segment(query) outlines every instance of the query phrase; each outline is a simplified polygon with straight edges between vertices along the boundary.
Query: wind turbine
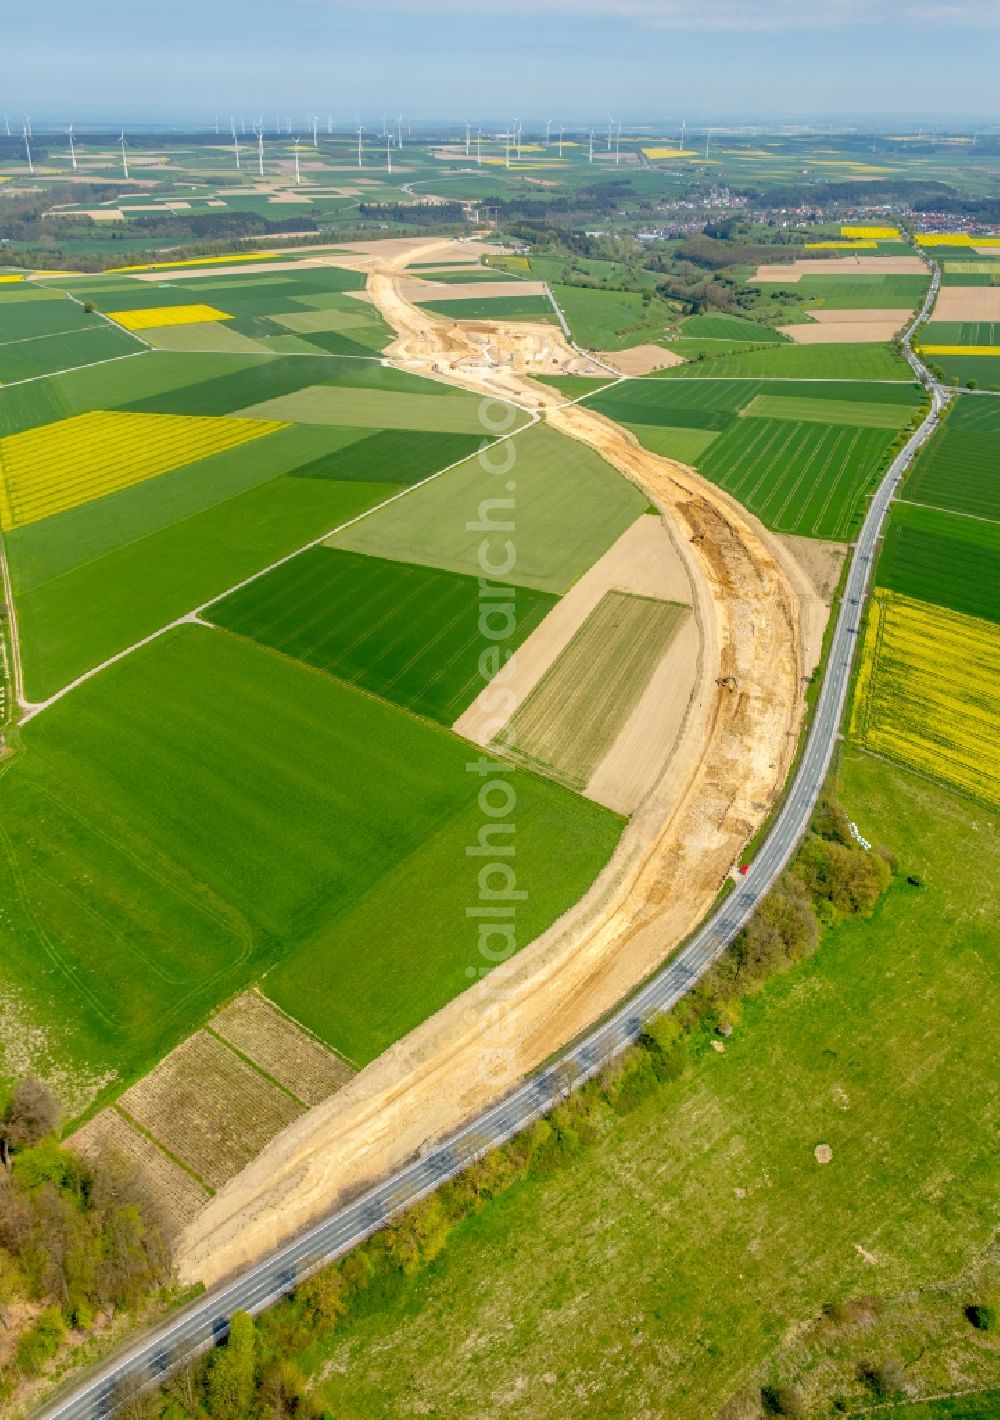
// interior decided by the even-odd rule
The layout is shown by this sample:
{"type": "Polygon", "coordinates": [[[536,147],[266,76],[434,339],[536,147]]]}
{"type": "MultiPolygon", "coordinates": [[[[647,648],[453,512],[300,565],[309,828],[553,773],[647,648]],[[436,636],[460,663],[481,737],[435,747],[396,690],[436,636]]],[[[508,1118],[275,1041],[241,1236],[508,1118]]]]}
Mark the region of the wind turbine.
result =
{"type": "Polygon", "coordinates": [[[77,161],[75,152],[73,130],[73,125],[70,124],[68,131],[69,144],[72,168],[75,172],[77,169],[77,161]]]}
{"type": "Polygon", "coordinates": [[[618,121],[616,135],[616,159],[615,157],[616,166],[620,166],[620,155],[621,133],[621,123],[618,121]]]}
{"type": "Polygon", "coordinates": [[[31,154],[28,128],[26,124],[23,127],[23,138],[25,146],[28,165],[30,174],[33,175],[34,171],[31,154]]]}
{"type": "Polygon", "coordinates": [[[482,131],[480,126],[477,131],[477,165],[481,166],[482,161],[481,154],[481,137],[482,131]]]}
{"type": "Polygon", "coordinates": [[[30,115],[26,115],[25,118],[26,123],[27,135],[29,139],[33,136],[30,115]]]}
{"type": "Polygon", "coordinates": [[[546,121],[546,129],[545,146],[547,149],[550,145],[550,139],[552,120],[550,119],[546,121]]]}
{"type": "Polygon", "coordinates": [[[333,130],[333,124],[332,115],[328,114],[327,119],[327,134],[332,136],[333,130]]]}
{"type": "Polygon", "coordinates": [[[683,152],[685,146],[686,128],[686,119],[682,121],[681,130],[680,148],[683,152]]]}
{"type": "Polygon", "coordinates": [[[263,125],[261,124],[258,129],[257,138],[258,136],[258,160],[259,176],[263,179],[264,173],[264,158],[263,135],[263,125]]]}
{"type": "Polygon", "coordinates": [[[609,113],[608,117],[607,140],[607,151],[610,152],[612,145],[612,141],[613,119],[611,114],[609,113]]]}
{"type": "Polygon", "coordinates": [[[589,163],[593,164],[593,154],[594,132],[593,128],[591,128],[589,134],[589,163]]]}
{"type": "Polygon", "coordinates": [[[392,149],[392,138],[391,134],[387,132],[386,135],[386,149],[387,171],[390,175],[392,171],[391,151],[392,149]]]}
{"type": "Polygon", "coordinates": [[[9,137],[11,136],[10,122],[9,115],[5,114],[4,119],[6,132],[6,136],[9,137]]]}
{"type": "Polygon", "coordinates": [[[217,115],[215,118],[215,132],[218,136],[220,132],[219,119],[217,115]]]}
{"type": "Polygon", "coordinates": [[[465,155],[468,159],[470,155],[470,123],[468,119],[465,122],[465,155]]]}
{"type": "Polygon", "coordinates": [[[522,131],[520,127],[519,120],[515,118],[514,123],[514,140],[517,160],[521,161],[521,143],[522,131]]]}
{"type": "Polygon", "coordinates": [[[238,171],[240,168],[240,159],[239,140],[234,126],[232,134],[236,167],[238,171]]]}
{"type": "Polygon", "coordinates": [[[358,154],[358,169],[362,168],[363,164],[362,151],[362,137],[364,130],[359,118],[357,124],[358,154]]]}
{"type": "Polygon", "coordinates": [[[314,115],[312,117],[312,124],[313,144],[314,148],[318,148],[318,116],[314,115]]]}
{"type": "Polygon", "coordinates": [[[564,125],[560,124],[559,129],[558,152],[559,158],[562,159],[563,153],[563,145],[564,125]]]}
{"type": "Polygon", "coordinates": [[[399,114],[398,118],[397,133],[397,145],[400,150],[403,146],[402,125],[402,114],[399,114]]]}
{"type": "Polygon", "coordinates": [[[508,170],[510,167],[510,137],[511,137],[509,129],[504,132],[505,144],[505,166],[508,170]]]}
{"type": "Polygon", "coordinates": [[[709,126],[706,135],[705,158],[708,158],[712,130],[709,126]]]}
{"type": "Polygon", "coordinates": [[[296,135],[294,147],[295,173],[295,182],[297,186],[301,184],[300,164],[299,149],[299,139],[296,135]]]}
{"type": "Polygon", "coordinates": [[[126,148],[124,133],[123,128],[120,135],[120,142],[122,154],[123,168],[123,175],[127,181],[129,176],[128,172],[126,148]]]}
{"type": "Polygon", "coordinates": [[[241,131],[243,136],[246,136],[246,120],[245,116],[241,115],[241,131]]]}

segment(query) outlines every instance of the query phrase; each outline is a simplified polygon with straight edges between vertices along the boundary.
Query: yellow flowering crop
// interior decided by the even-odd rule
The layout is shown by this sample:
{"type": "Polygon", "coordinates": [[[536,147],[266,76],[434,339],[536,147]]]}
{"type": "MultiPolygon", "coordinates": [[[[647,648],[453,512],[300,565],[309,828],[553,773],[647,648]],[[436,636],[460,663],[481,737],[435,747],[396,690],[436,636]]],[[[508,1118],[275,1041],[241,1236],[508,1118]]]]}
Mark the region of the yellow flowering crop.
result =
{"type": "Polygon", "coordinates": [[[896,240],[900,239],[901,234],[898,228],[889,226],[841,226],[841,233],[842,237],[876,241],[885,240],[896,240]]]}
{"type": "Polygon", "coordinates": [[[231,263],[273,259],[281,254],[277,252],[260,251],[251,253],[239,253],[182,260],[112,268],[108,268],[104,274],[127,274],[187,267],[208,266],[219,264],[227,265],[231,263]]]}
{"type": "Polygon", "coordinates": [[[920,345],[919,350],[921,354],[932,356],[1000,356],[1000,347],[996,346],[972,345],[920,345]]]}
{"type": "Polygon", "coordinates": [[[129,332],[163,327],[230,320],[231,316],[207,304],[180,304],[172,306],[154,307],[122,311],[110,311],[105,314],[129,332]]]}
{"type": "Polygon", "coordinates": [[[0,528],[9,531],[287,427],[276,421],[145,413],[94,411],[0,439],[0,528]]]}
{"type": "Polygon", "coordinates": [[[926,775],[945,782],[991,804],[1000,806],[1000,767],[994,750],[1000,730],[1000,625],[879,589],[873,598],[852,714],[851,733],[868,747],[926,775]]]}
{"type": "Polygon", "coordinates": [[[855,251],[862,250],[877,250],[877,242],[873,240],[829,240],[805,243],[805,250],[855,251]]]}
{"type": "Polygon", "coordinates": [[[671,147],[644,147],[642,151],[644,156],[651,160],[657,160],[694,157],[698,156],[697,151],[671,147]]]}

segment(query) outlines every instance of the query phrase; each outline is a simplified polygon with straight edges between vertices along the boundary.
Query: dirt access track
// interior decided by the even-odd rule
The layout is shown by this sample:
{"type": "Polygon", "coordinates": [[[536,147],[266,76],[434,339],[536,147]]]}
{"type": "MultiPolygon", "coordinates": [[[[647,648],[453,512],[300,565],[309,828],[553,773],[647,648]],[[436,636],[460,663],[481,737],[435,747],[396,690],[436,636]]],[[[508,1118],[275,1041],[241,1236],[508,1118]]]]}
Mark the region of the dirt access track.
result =
{"type": "MultiPolygon", "coordinates": [[[[386,1052],[333,1098],[311,1110],[278,1135],[259,1157],[218,1192],[180,1238],[176,1260],[182,1281],[212,1283],[246,1265],[485,1108],[648,977],[704,917],[742,849],[766,816],[791,766],[804,711],[801,606],[816,594],[789,552],[738,505],[687,468],[647,452],[622,428],[529,378],[532,369],[572,368],[581,358],[552,327],[544,327],[545,348],[525,339],[524,326],[451,322],[415,308],[401,292],[405,266],[441,248],[431,243],[372,258],[368,287],[372,300],[399,336],[387,355],[403,367],[479,393],[517,401],[567,436],[589,445],[640,487],[659,509],[690,574],[700,645],[697,685],[672,756],[627,826],[612,860],[583,899],[549,929],[386,1052]],[[716,684],[722,676],[734,678],[735,688],[716,684]]],[[[478,956],[470,933],[470,964],[478,956]]]]}

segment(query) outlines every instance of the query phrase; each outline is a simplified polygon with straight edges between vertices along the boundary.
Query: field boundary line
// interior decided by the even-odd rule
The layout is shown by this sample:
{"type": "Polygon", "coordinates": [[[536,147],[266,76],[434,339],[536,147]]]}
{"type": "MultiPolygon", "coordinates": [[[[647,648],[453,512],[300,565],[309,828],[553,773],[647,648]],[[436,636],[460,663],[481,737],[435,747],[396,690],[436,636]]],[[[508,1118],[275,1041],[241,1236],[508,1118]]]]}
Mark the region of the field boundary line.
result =
{"type": "Polygon", "coordinates": [[[1000,525],[1000,519],[991,518],[958,510],[941,507],[906,498],[901,496],[897,501],[901,504],[918,507],[931,511],[939,512],[951,516],[956,516],[972,520],[984,522],[995,525],[1000,525]]]}

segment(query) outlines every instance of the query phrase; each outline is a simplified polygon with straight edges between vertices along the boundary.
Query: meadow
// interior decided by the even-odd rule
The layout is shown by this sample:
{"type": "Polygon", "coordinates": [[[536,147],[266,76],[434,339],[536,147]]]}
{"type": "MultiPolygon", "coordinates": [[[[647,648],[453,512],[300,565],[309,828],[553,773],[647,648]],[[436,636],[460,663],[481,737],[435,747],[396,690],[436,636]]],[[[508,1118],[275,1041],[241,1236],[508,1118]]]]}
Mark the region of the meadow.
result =
{"type": "Polygon", "coordinates": [[[998,435],[964,428],[947,418],[936,438],[921,452],[904,485],[903,496],[908,501],[927,504],[972,516],[1000,519],[1000,478],[997,474],[998,435]]]}
{"type": "Polygon", "coordinates": [[[1000,622],[1000,587],[996,574],[1000,552],[1000,523],[957,516],[941,510],[897,502],[893,507],[877,569],[878,584],[914,599],[935,603],[968,615],[1000,622]]]}
{"type": "Polygon", "coordinates": [[[480,548],[485,539],[493,562],[505,561],[508,537],[514,544],[516,561],[503,577],[505,582],[561,594],[596,561],[645,509],[647,499],[594,452],[538,423],[517,434],[504,448],[514,456],[510,471],[517,487],[513,495],[497,490],[497,478],[473,458],[332,538],[331,546],[404,562],[433,566],[473,576],[481,575],[480,548]],[[487,509],[493,532],[468,528],[482,520],[481,503],[499,497],[503,506],[487,509]]]}
{"type": "Polygon", "coordinates": [[[682,337],[708,341],[723,341],[749,343],[786,343],[787,337],[767,326],[735,316],[706,314],[687,317],[681,324],[682,337]]]}
{"type": "Polygon", "coordinates": [[[851,721],[851,733],[859,742],[932,779],[943,782],[993,807],[1000,807],[1000,772],[994,751],[1000,726],[1000,628],[996,624],[908,598],[892,591],[877,590],[870,607],[851,721]]]}
{"type": "MultiPolygon", "coordinates": [[[[322,963],[328,989],[320,992],[312,975],[310,1026],[355,1060],[369,1058],[458,990],[473,950],[463,907],[476,898],[464,851],[481,819],[462,741],[386,703],[240,638],[188,626],[137,652],[25,727],[23,752],[2,777],[3,982],[25,1001],[24,1017],[44,1033],[54,1068],[127,1081],[193,1029],[212,1007],[281,959],[290,972],[300,942],[322,963]],[[392,934],[381,929],[357,937],[337,921],[383,900],[381,884],[414,864],[420,891],[399,904],[409,916],[409,955],[392,934]],[[370,1012],[371,983],[392,977],[379,1014],[370,1012]],[[460,879],[462,908],[451,911],[460,879]]],[[[621,820],[557,788],[518,772],[519,877],[532,891],[530,930],[538,930],[579,896],[613,847],[621,820]]]]}
{"type": "MultiPolygon", "coordinates": [[[[485,642],[479,626],[480,588],[476,577],[323,547],[310,550],[213,606],[207,613],[212,622],[305,662],[394,703],[450,726],[486,684],[478,661],[485,642]]],[[[505,660],[548,613],[557,600],[552,594],[519,588],[516,597],[516,624],[510,635],[494,643],[505,660]]]]}
{"type": "MultiPolygon", "coordinates": [[[[817,955],[748,998],[722,1054],[701,1045],[685,1075],[631,1112],[599,1120],[596,1140],[569,1142],[573,1158],[515,1184],[456,1228],[440,1256],[389,1300],[373,1299],[306,1357],[322,1403],[346,1420],[433,1410],[457,1419],[511,1408],[550,1420],[619,1414],[624,1394],[632,1412],[693,1420],[716,1414],[724,1397],[759,1381],[829,1301],[904,1291],[958,1276],[989,1242],[996,1224],[996,1157],[989,1138],[996,1121],[992,1062],[981,1047],[996,1031],[997,942],[985,904],[1000,875],[996,826],[979,815],[971,853],[968,807],[963,799],[850,747],[841,754],[841,800],[863,834],[898,854],[902,873],[870,920],[853,920],[829,929],[817,955]],[[833,1162],[819,1168],[812,1154],[817,1142],[830,1143],[833,1162]],[[905,873],[920,877],[920,890],[906,885],[905,873]],[[442,1334],[464,1339],[442,1350],[442,1334]]],[[[910,1372],[938,1390],[934,1350],[910,1372]]]]}
{"type": "Polygon", "coordinates": [[[553,284],[551,288],[556,301],[562,310],[576,343],[587,349],[613,351],[661,338],[673,312],[662,300],[655,296],[646,302],[641,292],[607,290],[567,284],[553,284]]]}
{"type": "Polygon", "coordinates": [[[739,421],[713,442],[699,462],[699,472],[734,495],[769,526],[779,531],[846,541],[860,522],[863,495],[873,486],[886,461],[892,436],[885,430],[776,419],[749,419],[739,421]]]}

